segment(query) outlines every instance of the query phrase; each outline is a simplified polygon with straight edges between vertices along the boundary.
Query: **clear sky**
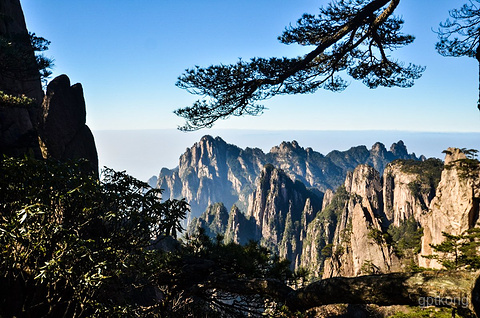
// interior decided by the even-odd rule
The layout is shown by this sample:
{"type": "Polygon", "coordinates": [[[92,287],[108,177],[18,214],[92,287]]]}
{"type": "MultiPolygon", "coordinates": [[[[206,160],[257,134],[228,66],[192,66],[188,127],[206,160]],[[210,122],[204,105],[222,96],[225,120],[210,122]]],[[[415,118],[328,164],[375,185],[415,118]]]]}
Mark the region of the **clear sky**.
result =
{"type": "MultiPolygon", "coordinates": [[[[296,21],[304,12],[315,13],[327,0],[247,0],[237,1],[215,0],[41,0],[21,0],[29,30],[52,41],[48,55],[55,59],[54,76],[65,73],[71,78],[72,83],[82,82],[87,104],[87,123],[93,130],[130,129],[170,129],[184,123],[171,112],[177,108],[189,105],[197,98],[174,86],[176,79],[185,69],[195,65],[206,66],[213,64],[236,62],[238,58],[281,56],[296,56],[306,52],[305,48],[280,44],[277,39],[287,25],[296,21]]],[[[415,43],[397,52],[396,56],[402,60],[426,66],[425,74],[412,89],[395,88],[370,90],[360,83],[354,83],[342,93],[320,91],[311,95],[279,96],[264,103],[269,109],[260,117],[237,118],[219,122],[215,128],[309,130],[383,130],[480,132],[480,114],[476,107],[478,82],[478,65],[473,58],[443,58],[434,51],[436,36],[431,30],[447,17],[448,10],[464,2],[456,0],[402,0],[398,12],[406,21],[404,31],[417,36],[415,43]]]]}

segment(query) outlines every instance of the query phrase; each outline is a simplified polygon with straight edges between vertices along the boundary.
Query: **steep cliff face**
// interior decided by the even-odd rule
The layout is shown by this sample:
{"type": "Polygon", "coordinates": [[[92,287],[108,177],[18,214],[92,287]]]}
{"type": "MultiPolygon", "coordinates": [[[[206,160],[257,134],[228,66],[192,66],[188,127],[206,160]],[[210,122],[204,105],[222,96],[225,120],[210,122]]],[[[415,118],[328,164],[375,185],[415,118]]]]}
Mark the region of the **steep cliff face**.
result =
{"type": "Polygon", "coordinates": [[[222,204],[220,210],[218,204],[212,205],[198,218],[194,218],[189,227],[189,233],[196,227],[200,226],[206,229],[207,234],[214,237],[217,232],[225,235],[225,241],[244,244],[251,240],[259,241],[262,245],[267,247],[282,257],[292,260],[292,268],[300,267],[303,244],[307,236],[307,227],[314,220],[322,205],[322,196],[320,192],[308,190],[300,181],[292,181],[282,170],[274,168],[271,164],[267,164],[262,171],[255,190],[250,196],[247,215],[243,213],[234,205],[231,210],[227,222],[225,216],[226,210],[222,204]],[[221,228],[226,228],[222,233],[221,228]]]}
{"type": "Polygon", "coordinates": [[[259,149],[248,149],[243,150],[235,146],[228,144],[218,137],[204,136],[181,156],[178,168],[171,170],[162,168],[157,184],[159,188],[165,189],[164,198],[185,198],[190,203],[192,211],[192,217],[197,217],[205,210],[208,205],[218,202],[222,202],[227,206],[238,205],[245,210],[248,195],[253,189],[253,185],[264,164],[264,153],[259,149]]]}
{"type": "Polygon", "coordinates": [[[31,98],[35,101],[32,105],[25,107],[5,106],[0,103],[0,156],[4,154],[10,156],[20,156],[27,154],[40,158],[41,155],[36,128],[38,117],[41,111],[41,105],[43,97],[43,93],[39,74],[17,74],[24,73],[25,65],[35,65],[35,56],[33,50],[29,50],[30,45],[28,33],[22,9],[19,0],[1,1],[0,8],[0,41],[14,43],[21,50],[25,52],[21,60],[15,52],[10,53],[15,56],[10,56],[8,52],[0,52],[0,91],[16,96],[22,94],[31,98]],[[18,63],[23,64],[18,67],[18,63]]]}
{"type": "Polygon", "coordinates": [[[346,176],[344,185],[335,192],[328,191],[320,201],[313,191],[309,190],[299,181],[293,181],[281,170],[267,164],[250,199],[247,218],[235,207],[230,214],[226,232],[234,242],[245,242],[249,239],[257,240],[270,249],[291,260],[293,268],[306,267],[313,277],[354,276],[366,274],[410,270],[412,266],[441,268],[434,260],[425,259],[422,255],[432,255],[430,244],[440,244],[444,239],[442,232],[458,235],[473,227],[479,227],[480,175],[477,160],[474,170],[466,170],[465,154],[459,149],[450,148],[447,152],[445,163],[435,158],[422,161],[406,160],[394,161],[386,166],[383,177],[371,166],[361,164],[346,176]]]}
{"type": "Polygon", "coordinates": [[[425,223],[426,215],[437,192],[437,188],[444,163],[436,158],[422,161],[408,160],[398,160],[388,164],[385,168],[383,178],[371,166],[359,165],[353,173],[346,175],[345,188],[349,198],[338,219],[331,249],[331,257],[327,258],[324,265],[323,277],[342,276],[355,276],[363,274],[372,273],[399,271],[418,263],[417,255],[420,244],[420,238],[421,232],[417,228],[425,223]]]}
{"type": "Polygon", "coordinates": [[[345,188],[349,198],[347,203],[339,218],[333,241],[333,247],[335,251],[326,262],[323,277],[344,276],[357,276],[362,274],[390,272],[397,262],[383,237],[386,225],[384,224],[385,216],[383,210],[382,181],[378,172],[372,167],[365,165],[360,165],[346,177],[345,188]]]}
{"type": "Polygon", "coordinates": [[[466,159],[465,155],[461,150],[454,148],[450,148],[446,151],[445,164],[445,168],[442,172],[441,179],[437,189],[436,196],[431,202],[429,211],[422,223],[424,230],[424,235],[422,239],[422,248],[419,258],[419,265],[426,267],[441,268],[440,264],[434,260],[427,259],[422,256],[435,254],[430,245],[440,244],[444,239],[442,232],[454,235],[459,235],[474,227],[478,227],[480,189],[474,184],[475,180],[479,180],[480,175],[471,176],[471,178],[466,177],[459,161],[466,159]]]}
{"type": "Polygon", "coordinates": [[[343,169],[335,164],[324,156],[310,148],[303,149],[295,140],[291,142],[283,142],[278,146],[273,147],[267,155],[267,162],[268,162],[281,169],[293,180],[299,180],[308,186],[317,188],[322,191],[331,188],[336,188],[335,184],[338,177],[342,175],[343,169]]]}
{"type": "Polygon", "coordinates": [[[34,51],[30,49],[30,43],[28,33],[22,8],[19,0],[8,0],[0,2],[0,37],[20,47],[22,54],[23,62],[18,55],[13,59],[9,58],[8,52],[0,52],[0,63],[2,71],[0,74],[0,90],[8,94],[18,95],[23,94],[36,100],[37,108],[41,103],[43,98],[43,94],[41,82],[39,74],[33,69],[25,69],[25,66],[35,65],[35,58],[34,51]],[[13,63],[20,63],[23,65],[10,65],[13,63]],[[8,63],[8,65],[3,64],[8,63]]]}
{"type": "Polygon", "coordinates": [[[252,218],[248,218],[234,205],[231,209],[228,220],[225,233],[225,242],[233,242],[243,245],[247,243],[255,237],[256,229],[256,222],[252,218]]]}
{"type": "Polygon", "coordinates": [[[422,162],[405,161],[399,162],[400,161],[393,162],[386,167],[383,178],[384,182],[383,189],[384,210],[388,221],[398,227],[403,222],[411,218],[415,219],[417,222],[422,223],[424,214],[426,214],[433,198],[435,197],[436,191],[443,167],[443,162],[438,159],[431,158],[422,162]]]}
{"type": "Polygon", "coordinates": [[[228,211],[222,203],[216,203],[209,206],[205,212],[198,218],[194,218],[190,224],[187,232],[191,235],[199,228],[205,229],[205,234],[211,237],[215,237],[217,234],[221,234],[225,233],[227,224],[229,217],[228,211]]]}
{"type": "Polygon", "coordinates": [[[200,141],[186,151],[180,158],[178,168],[171,170],[163,168],[158,178],[158,187],[165,189],[164,198],[186,198],[192,206],[192,216],[197,217],[211,204],[215,202],[223,202],[227,207],[236,204],[243,212],[247,210],[249,196],[255,188],[255,182],[263,166],[268,163],[283,170],[290,179],[300,181],[308,187],[315,188],[322,192],[335,189],[344,182],[348,170],[352,171],[359,164],[373,162],[383,170],[385,164],[394,159],[416,158],[414,154],[408,154],[404,145],[401,141],[391,146],[391,151],[387,151],[383,145],[379,143],[375,144],[370,151],[364,146],[354,147],[346,151],[334,151],[325,156],[309,148],[304,149],[296,141],[288,142],[282,142],[279,146],[273,147],[267,155],[259,149],[241,149],[233,145],[228,144],[219,137],[204,136],[200,141]]]}
{"type": "Polygon", "coordinates": [[[318,197],[315,193],[306,189],[305,185],[298,181],[292,181],[282,170],[274,168],[271,164],[267,164],[262,172],[256,189],[251,196],[247,216],[252,218],[256,223],[256,230],[254,239],[260,241],[260,243],[294,262],[294,266],[299,265],[299,258],[302,248],[302,242],[306,233],[306,228],[316,214],[321,209],[322,197],[318,197]]]}
{"type": "Polygon", "coordinates": [[[338,256],[341,251],[339,246],[333,246],[333,241],[335,232],[339,218],[345,209],[349,199],[349,195],[346,191],[344,186],[340,186],[335,193],[331,192],[325,194],[321,211],[317,213],[314,219],[304,227],[306,230],[303,240],[302,251],[300,258],[300,266],[306,268],[313,277],[321,277],[324,269],[324,263],[327,258],[338,256]]]}

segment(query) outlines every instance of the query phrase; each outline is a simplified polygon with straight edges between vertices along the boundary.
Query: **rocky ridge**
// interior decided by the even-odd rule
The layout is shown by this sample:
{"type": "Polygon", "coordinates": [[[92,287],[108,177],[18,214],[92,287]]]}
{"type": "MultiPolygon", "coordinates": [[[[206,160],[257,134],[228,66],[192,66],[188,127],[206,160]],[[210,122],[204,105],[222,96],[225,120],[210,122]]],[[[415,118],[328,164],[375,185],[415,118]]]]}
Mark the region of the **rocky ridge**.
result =
{"type": "Polygon", "coordinates": [[[234,145],[229,144],[219,137],[204,136],[180,157],[178,167],[172,170],[163,168],[158,176],[157,187],[164,189],[164,198],[184,198],[190,203],[192,211],[191,217],[199,217],[209,205],[218,202],[223,202],[228,208],[234,204],[245,214],[248,208],[249,197],[256,187],[256,182],[265,164],[270,164],[282,170],[290,179],[302,182],[306,187],[316,189],[319,193],[335,189],[343,183],[348,171],[352,171],[360,164],[371,164],[382,172],[386,164],[396,159],[419,159],[413,154],[408,154],[404,143],[400,141],[392,145],[388,152],[382,143],[376,143],[370,151],[364,146],[353,147],[346,151],[333,151],[325,156],[315,151],[311,148],[303,148],[296,141],[284,142],[274,147],[266,155],[261,149],[255,148],[242,149],[234,145]]]}
{"type": "MultiPolygon", "coordinates": [[[[335,191],[322,196],[309,190],[299,181],[292,181],[284,171],[271,165],[266,165],[250,198],[247,216],[249,224],[255,223],[255,231],[250,230],[244,235],[242,227],[229,228],[234,222],[227,222],[225,233],[234,232],[234,236],[230,235],[228,239],[239,243],[254,239],[292,261],[292,268],[306,268],[313,277],[357,276],[367,274],[410,270],[414,266],[441,268],[436,261],[423,257],[434,254],[430,244],[440,244],[444,238],[442,232],[457,235],[478,226],[480,191],[473,180],[480,180],[480,175],[466,179],[457,161],[466,158],[461,150],[452,148],[447,151],[444,164],[441,160],[432,158],[424,161],[398,160],[387,164],[382,175],[370,165],[360,164],[351,172],[347,173],[344,184],[335,191]]],[[[236,208],[235,219],[240,217],[236,208]]]]}

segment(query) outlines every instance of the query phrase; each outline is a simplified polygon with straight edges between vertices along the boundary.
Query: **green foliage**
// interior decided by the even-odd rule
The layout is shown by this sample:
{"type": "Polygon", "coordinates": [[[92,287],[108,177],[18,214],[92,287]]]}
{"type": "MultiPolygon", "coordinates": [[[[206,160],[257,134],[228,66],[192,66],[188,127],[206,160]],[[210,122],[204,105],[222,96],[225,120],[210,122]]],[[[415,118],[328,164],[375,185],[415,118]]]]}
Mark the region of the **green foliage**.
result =
{"type": "Polygon", "coordinates": [[[480,162],[477,158],[478,151],[474,149],[470,149],[462,148],[461,151],[465,154],[466,158],[458,159],[454,161],[445,168],[450,169],[456,168],[459,174],[459,177],[470,182],[472,186],[472,190],[476,188],[480,187],[480,162]]]}
{"type": "Polygon", "coordinates": [[[26,159],[4,158],[0,163],[0,212],[0,269],[3,274],[0,280],[0,316],[64,316],[75,317],[92,316],[99,317],[130,316],[139,314],[146,315],[154,298],[142,289],[155,283],[165,253],[149,247],[157,241],[180,230],[180,219],[185,217],[189,206],[183,201],[160,202],[160,190],[152,189],[146,184],[121,172],[106,169],[100,182],[94,175],[86,173],[89,169],[89,163],[83,160],[64,163],[26,159]],[[142,303],[134,298],[143,295],[142,303]]]}
{"type": "Polygon", "coordinates": [[[362,264],[361,271],[363,274],[372,275],[376,274],[380,274],[381,272],[380,268],[374,264],[373,263],[371,260],[364,260],[366,261],[362,264]]]}
{"type": "Polygon", "coordinates": [[[333,198],[329,205],[321,212],[325,220],[326,219],[330,219],[334,218],[335,222],[337,217],[341,214],[347,203],[350,197],[349,193],[346,190],[345,186],[343,185],[338,188],[337,189],[333,198]]]}
{"type": "MultiPolygon", "coordinates": [[[[469,57],[476,58],[479,63],[480,61],[480,48],[479,44],[480,34],[479,27],[480,19],[479,0],[469,0],[459,9],[454,9],[449,11],[449,15],[451,19],[447,19],[444,23],[440,23],[440,27],[437,32],[439,40],[436,45],[436,49],[441,55],[449,57],[469,57]]],[[[480,97],[476,105],[480,110],[480,97]]]]}
{"type": "Polygon", "coordinates": [[[372,228],[369,232],[367,236],[377,244],[380,245],[385,244],[387,241],[388,234],[387,233],[383,233],[382,231],[378,229],[372,228]]]}
{"type": "Polygon", "coordinates": [[[293,274],[292,280],[293,280],[295,288],[300,287],[300,288],[305,287],[307,281],[308,282],[309,281],[310,273],[310,271],[306,268],[302,267],[298,267],[293,274]]]}
{"type": "Polygon", "coordinates": [[[321,255],[326,258],[331,257],[333,253],[333,244],[329,243],[323,247],[321,251],[321,255]]]}
{"type": "Polygon", "coordinates": [[[406,256],[407,252],[410,251],[414,254],[419,254],[421,247],[421,239],[423,235],[423,229],[419,227],[413,216],[407,220],[403,222],[397,227],[392,224],[389,227],[387,232],[390,237],[390,241],[394,248],[394,252],[401,257],[406,256]]]}
{"type": "Polygon", "coordinates": [[[346,74],[372,88],[380,86],[390,87],[394,86],[409,87],[421,76],[424,68],[413,64],[406,65],[391,57],[390,53],[397,49],[413,42],[414,36],[401,34],[403,19],[392,15],[397,3],[384,0],[346,0],[344,1],[332,1],[328,6],[320,8],[318,16],[304,13],[295,26],[289,26],[278,39],[285,44],[298,44],[304,46],[317,46],[310,53],[300,57],[290,58],[253,58],[247,62],[241,59],[236,63],[228,65],[214,65],[204,68],[198,66],[186,70],[178,79],[176,85],[190,93],[201,96],[192,106],[175,110],[176,114],[186,119],[187,124],[179,129],[186,130],[195,130],[206,127],[210,127],[219,119],[231,116],[258,115],[265,109],[259,102],[277,95],[313,93],[321,88],[334,91],[343,91],[347,86],[347,81],[341,77],[346,74]]]}
{"type": "Polygon", "coordinates": [[[332,243],[331,243],[339,215],[341,214],[349,198],[349,195],[344,186],[340,186],[335,193],[329,205],[328,205],[321,211],[317,215],[314,220],[310,223],[309,227],[314,226],[322,230],[322,232],[317,234],[315,237],[307,237],[304,242],[304,246],[314,244],[318,248],[317,252],[320,256],[320,267],[315,269],[317,274],[322,271],[323,261],[324,260],[335,255],[341,255],[343,252],[343,247],[338,245],[334,252],[332,243]],[[327,236],[327,233],[323,232],[323,226],[327,225],[328,223],[329,229],[330,237],[327,236]]]}
{"type": "Polygon", "coordinates": [[[237,317],[243,317],[244,313],[248,312],[253,316],[262,316],[262,312],[268,307],[275,312],[279,310],[273,301],[262,295],[251,295],[251,291],[243,294],[240,287],[235,288],[235,283],[239,281],[247,281],[251,279],[275,279],[294,284],[305,280],[308,275],[307,271],[300,271],[295,274],[290,271],[290,261],[281,258],[256,242],[250,241],[245,245],[224,242],[220,235],[215,241],[208,237],[203,229],[199,228],[195,235],[187,237],[180,252],[176,254],[176,260],[169,265],[172,275],[177,278],[169,287],[171,295],[182,295],[184,304],[183,309],[177,312],[178,317],[185,317],[194,312],[196,317],[201,311],[206,317],[217,316],[222,317],[230,315],[237,317]],[[195,285],[195,305],[188,299],[189,295],[184,292],[195,285]],[[208,285],[213,284],[219,290],[214,293],[208,285]],[[201,308],[196,306],[202,304],[201,308]]]}
{"type": "Polygon", "coordinates": [[[0,107],[27,107],[27,108],[33,105],[34,103],[35,102],[31,99],[25,96],[26,95],[17,96],[6,94],[2,91],[0,91],[0,107]]]}
{"type": "Polygon", "coordinates": [[[480,268],[480,229],[476,228],[472,228],[459,235],[453,235],[443,232],[442,233],[445,238],[443,242],[437,245],[431,245],[434,250],[437,254],[429,256],[426,258],[436,259],[447,269],[455,269],[462,268],[475,270],[480,268]]]}
{"type": "Polygon", "coordinates": [[[436,49],[441,55],[446,56],[461,57],[459,56],[476,57],[477,53],[479,32],[478,25],[480,22],[480,16],[478,8],[478,4],[474,4],[479,0],[469,0],[459,9],[454,9],[449,11],[449,14],[452,20],[448,19],[444,22],[440,23],[440,27],[437,32],[440,41],[436,44],[436,49]]]}

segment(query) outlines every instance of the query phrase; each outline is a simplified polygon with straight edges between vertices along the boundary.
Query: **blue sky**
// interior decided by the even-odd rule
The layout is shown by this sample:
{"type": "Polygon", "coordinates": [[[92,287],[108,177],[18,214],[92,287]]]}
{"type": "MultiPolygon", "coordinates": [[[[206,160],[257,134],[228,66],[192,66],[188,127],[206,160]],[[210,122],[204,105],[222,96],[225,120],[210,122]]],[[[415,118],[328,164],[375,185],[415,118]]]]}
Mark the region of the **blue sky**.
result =
{"type": "MultiPolygon", "coordinates": [[[[84,88],[88,115],[87,122],[93,130],[154,129],[173,129],[184,123],[171,112],[176,108],[189,105],[195,98],[173,84],[186,67],[235,62],[239,58],[279,56],[296,56],[306,52],[306,48],[280,44],[276,39],[288,24],[293,23],[305,12],[316,13],[325,0],[250,0],[236,1],[214,0],[117,0],[113,1],[87,0],[76,1],[54,0],[21,0],[29,30],[52,41],[48,55],[55,59],[54,75],[67,74],[73,83],[81,82],[84,88]]],[[[341,93],[321,91],[311,95],[279,96],[264,103],[269,109],[260,117],[234,118],[217,123],[216,128],[302,130],[379,130],[480,132],[480,114],[476,107],[478,80],[478,66],[474,59],[441,57],[434,50],[436,36],[431,30],[447,17],[447,10],[460,5],[464,1],[430,0],[412,1],[402,0],[398,12],[406,21],[404,31],[416,35],[414,44],[397,52],[395,56],[402,60],[427,66],[426,72],[412,89],[391,88],[371,90],[359,83],[352,82],[351,86],[341,93]]]]}

